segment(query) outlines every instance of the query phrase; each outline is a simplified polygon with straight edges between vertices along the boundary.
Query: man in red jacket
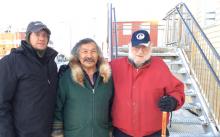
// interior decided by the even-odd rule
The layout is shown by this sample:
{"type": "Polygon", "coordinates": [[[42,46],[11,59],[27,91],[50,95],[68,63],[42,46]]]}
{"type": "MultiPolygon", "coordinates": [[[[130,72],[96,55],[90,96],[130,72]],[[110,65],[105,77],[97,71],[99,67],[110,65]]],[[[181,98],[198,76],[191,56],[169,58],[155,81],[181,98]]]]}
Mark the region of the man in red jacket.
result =
{"type": "MultiPolygon", "coordinates": [[[[132,34],[131,42],[131,46],[129,50],[129,56],[124,58],[119,58],[111,61],[111,64],[115,89],[114,99],[113,104],[112,111],[113,127],[114,125],[113,136],[116,137],[157,137],[161,136],[162,111],[170,112],[174,110],[178,109],[184,104],[185,98],[184,91],[184,87],[183,83],[173,76],[169,69],[162,59],[158,57],[152,57],[151,54],[152,46],[151,48],[150,37],[147,31],[143,30],[139,30],[132,34]]],[[[168,131],[166,135],[169,135],[168,131]]]]}

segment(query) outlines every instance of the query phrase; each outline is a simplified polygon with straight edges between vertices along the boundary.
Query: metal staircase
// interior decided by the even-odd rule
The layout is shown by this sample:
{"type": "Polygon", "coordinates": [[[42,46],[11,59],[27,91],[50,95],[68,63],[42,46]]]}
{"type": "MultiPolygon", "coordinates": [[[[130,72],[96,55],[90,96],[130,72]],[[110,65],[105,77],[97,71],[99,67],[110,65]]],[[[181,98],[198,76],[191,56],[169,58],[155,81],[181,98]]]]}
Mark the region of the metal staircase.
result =
{"type": "Polygon", "coordinates": [[[189,137],[198,137],[202,136],[215,137],[219,137],[220,135],[219,127],[220,119],[220,105],[219,101],[220,89],[220,75],[219,71],[220,63],[220,57],[213,46],[192,14],[188,8],[184,3],[179,3],[177,6],[167,13],[167,15],[164,19],[166,22],[166,42],[168,47],[176,48],[178,56],[174,61],[175,62],[181,60],[182,62],[181,64],[175,65],[172,64],[170,68],[174,74],[178,76],[185,84],[186,102],[181,110],[174,112],[174,118],[171,120],[174,126],[170,128],[171,136],[180,137],[184,136],[189,137]]]}
{"type": "Polygon", "coordinates": [[[153,56],[159,56],[164,59],[164,60],[170,69],[176,77],[183,81],[185,85],[185,89],[186,101],[183,107],[179,110],[173,112],[172,115],[171,122],[171,126],[168,127],[170,132],[170,136],[173,137],[212,137],[216,136],[213,130],[212,129],[213,124],[211,119],[206,114],[203,110],[207,109],[205,104],[204,106],[204,100],[201,96],[199,91],[198,86],[190,72],[187,61],[186,61],[183,53],[180,48],[176,47],[172,47],[168,48],[154,48],[153,51],[153,56]]]}

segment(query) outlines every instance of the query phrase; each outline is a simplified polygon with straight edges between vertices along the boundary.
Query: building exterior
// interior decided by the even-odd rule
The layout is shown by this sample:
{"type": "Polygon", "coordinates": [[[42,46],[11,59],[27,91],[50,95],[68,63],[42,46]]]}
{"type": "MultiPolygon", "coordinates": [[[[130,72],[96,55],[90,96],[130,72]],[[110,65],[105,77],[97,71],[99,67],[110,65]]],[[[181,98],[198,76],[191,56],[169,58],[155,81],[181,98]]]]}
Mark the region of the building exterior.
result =
{"type": "Polygon", "coordinates": [[[17,48],[19,45],[21,40],[25,39],[25,33],[23,32],[3,32],[1,33],[0,34],[0,58],[1,58],[9,53],[10,53],[11,48],[17,48]]]}
{"type": "Polygon", "coordinates": [[[117,46],[124,46],[129,44],[130,43],[131,35],[133,32],[138,30],[141,29],[147,30],[149,33],[151,38],[151,42],[152,42],[154,46],[158,46],[158,26],[159,26],[157,21],[130,21],[128,22],[117,22],[115,25],[113,22],[113,26],[118,29],[113,29],[112,34],[112,41],[113,45],[116,45],[116,40],[117,42],[117,46]],[[117,40],[115,39],[115,35],[117,35],[117,40]],[[115,31],[116,30],[118,31],[115,31]]]}
{"type": "Polygon", "coordinates": [[[220,55],[220,0],[214,0],[212,5],[210,6],[205,15],[206,15],[204,21],[205,19],[204,26],[203,24],[204,31],[211,42],[215,48],[218,52],[220,55]]]}
{"type": "Polygon", "coordinates": [[[210,41],[220,55],[220,0],[208,0],[210,1],[204,0],[197,0],[192,3],[192,2],[188,0],[186,3],[192,12],[192,13],[205,33],[210,41]]]}

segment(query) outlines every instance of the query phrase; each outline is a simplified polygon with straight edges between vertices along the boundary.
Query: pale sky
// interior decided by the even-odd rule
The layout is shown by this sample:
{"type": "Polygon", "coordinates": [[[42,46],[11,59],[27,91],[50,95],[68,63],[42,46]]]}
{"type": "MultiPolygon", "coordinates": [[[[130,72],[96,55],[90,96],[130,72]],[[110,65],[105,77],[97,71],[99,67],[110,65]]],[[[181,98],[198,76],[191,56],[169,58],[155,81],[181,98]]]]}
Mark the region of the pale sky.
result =
{"type": "Polygon", "coordinates": [[[51,38],[55,44],[56,49],[62,52],[68,53],[73,45],[82,38],[89,37],[93,38],[99,43],[104,40],[106,36],[107,18],[107,0],[76,0],[78,1],[72,0],[0,0],[0,28],[7,28],[8,25],[12,25],[12,29],[15,29],[16,32],[19,27],[19,29],[23,27],[25,29],[29,22],[39,20],[43,22],[51,29],[52,33],[51,38]]]}
{"type": "MultiPolygon", "coordinates": [[[[117,21],[152,20],[161,20],[166,14],[172,8],[177,4],[183,0],[0,0],[0,30],[8,26],[8,25],[12,25],[12,29],[16,29],[15,31],[23,27],[25,29],[29,22],[35,20],[39,20],[43,22],[51,29],[52,33],[51,39],[55,42],[55,47],[58,51],[66,53],[70,52],[70,48],[79,40],[83,38],[88,37],[93,38],[100,44],[106,39],[107,31],[107,11],[108,3],[112,3],[112,6],[115,7],[116,13],[116,17],[117,21]]],[[[191,0],[184,0],[187,1],[191,0]]]]}

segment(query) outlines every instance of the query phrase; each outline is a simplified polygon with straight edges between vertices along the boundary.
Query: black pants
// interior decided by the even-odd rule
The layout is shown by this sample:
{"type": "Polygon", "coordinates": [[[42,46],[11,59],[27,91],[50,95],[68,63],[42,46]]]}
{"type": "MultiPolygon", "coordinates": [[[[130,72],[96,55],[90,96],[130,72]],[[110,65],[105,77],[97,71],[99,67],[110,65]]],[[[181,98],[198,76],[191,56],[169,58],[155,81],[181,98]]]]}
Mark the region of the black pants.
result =
{"type": "MultiPolygon", "coordinates": [[[[133,137],[124,133],[120,130],[118,128],[114,128],[113,131],[113,137],[133,137]]],[[[159,131],[154,133],[150,135],[144,136],[145,137],[161,137],[161,130],[159,131]]],[[[169,136],[169,132],[170,131],[166,130],[167,137],[169,136]]]]}

